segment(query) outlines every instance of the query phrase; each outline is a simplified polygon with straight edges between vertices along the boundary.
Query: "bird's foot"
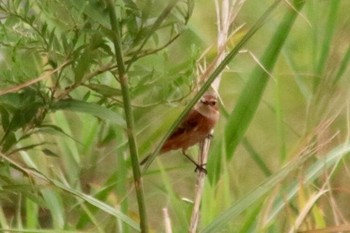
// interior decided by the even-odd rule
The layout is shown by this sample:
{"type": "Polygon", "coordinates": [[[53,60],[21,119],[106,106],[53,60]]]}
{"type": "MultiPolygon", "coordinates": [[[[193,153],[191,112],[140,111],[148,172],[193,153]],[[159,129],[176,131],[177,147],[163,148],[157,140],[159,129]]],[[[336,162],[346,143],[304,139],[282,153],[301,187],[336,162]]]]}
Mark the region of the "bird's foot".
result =
{"type": "Polygon", "coordinates": [[[196,172],[199,171],[197,172],[202,172],[206,174],[207,174],[207,172],[206,167],[205,169],[206,164],[200,164],[202,165],[196,164],[196,167],[194,171],[196,172]]]}
{"type": "Polygon", "coordinates": [[[211,133],[207,135],[208,140],[209,139],[212,139],[214,137],[213,134],[212,135],[211,133]]]}

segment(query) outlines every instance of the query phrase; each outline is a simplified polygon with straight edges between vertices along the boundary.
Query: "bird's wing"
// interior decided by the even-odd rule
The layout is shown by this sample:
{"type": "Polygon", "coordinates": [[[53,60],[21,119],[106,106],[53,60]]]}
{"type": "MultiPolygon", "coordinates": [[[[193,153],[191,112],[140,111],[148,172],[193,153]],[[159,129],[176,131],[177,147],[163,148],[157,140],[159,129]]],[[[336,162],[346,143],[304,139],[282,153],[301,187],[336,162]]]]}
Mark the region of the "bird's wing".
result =
{"type": "Polygon", "coordinates": [[[198,111],[194,110],[192,110],[184,119],[180,124],[169,137],[168,141],[178,137],[183,134],[189,131],[191,131],[196,127],[198,126],[200,121],[197,119],[200,119],[202,117],[200,113],[198,111]]]}

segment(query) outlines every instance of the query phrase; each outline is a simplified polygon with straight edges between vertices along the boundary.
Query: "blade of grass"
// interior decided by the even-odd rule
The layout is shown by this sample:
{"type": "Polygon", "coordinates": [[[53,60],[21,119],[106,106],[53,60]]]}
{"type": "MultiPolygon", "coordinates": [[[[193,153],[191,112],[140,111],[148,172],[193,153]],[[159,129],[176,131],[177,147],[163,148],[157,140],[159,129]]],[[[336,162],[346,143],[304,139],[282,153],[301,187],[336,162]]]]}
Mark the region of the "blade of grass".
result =
{"type": "Polygon", "coordinates": [[[109,109],[104,107],[97,104],[91,103],[86,102],[72,99],[67,99],[69,100],[61,100],[55,103],[51,106],[53,110],[65,110],[84,113],[90,114],[99,118],[105,120],[112,122],[122,127],[125,127],[125,120],[117,113],[109,109]]]}
{"type": "Polygon", "coordinates": [[[260,61],[265,69],[263,69],[258,65],[257,65],[248,81],[243,89],[235,107],[231,115],[228,120],[225,132],[225,138],[227,149],[227,155],[229,159],[232,159],[235,150],[242,139],[255,113],[260,102],[265,88],[269,79],[269,73],[271,73],[276,62],[281,49],[286,39],[295,20],[298,15],[298,11],[303,7],[305,1],[294,0],[293,3],[294,8],[290,7],[284,18],[278,27],[277,30],[266,49],[260,61]]]}
{"type": "Polygon", "coordinates": [[[295,82],[297,85],[305,100],[305,101],[309,102],[311,100],[312,96],[312,92],[305,81],[305,79],[303,75],[302,75],[298,72],[298,68],[296,62],[297,57],[295,60],[291,54],[290,56],[290,51],[288,50],[286,51],[285,49],[284,58],[284,59],[290,68],[292,72],[295,82]]]}
{"type": "Polygon", "coordinates": [[[87,206],[83,203],[84,204],[81,204],[82,209],[84,210],[84,214],[86,214],[93,224],[96,229],[96,231],[100,233],[104,233],[105,231],[103,230],[99,221],[96,217],[96,214],[91,212],[87,206]]]}
{"type": "Polygon", "coordinates": [[[49,189],[44,189],[40,191],[46,203],[47,207],[50,211],[50,213],[52,216],[53,221],[53,225],[55,229],[64,229],[65,219],[64,209],[63,206],[64,206],[62,202],[63,202],[62,198],[55,190],[49,189]]]}
{"type": "Polygon", "coordinates": [[[280,148],[279,147],[280,157],[280,162],[283,164],[285,161],[287,155],[286,154],[286,149],[285,132],[284,121],[283,106],[281,98],[282,98],[281,81],[282,83],[281,78],[284,78],[282,77],[276,77],[275,94],[275,109],[276,123],[276,127],[278,135],[280,148]]]}
{"type": "Polygon", "coordinates": [[[264,174],[267,177],[271,175],[272,173],[271,171],[261,157],[255,150],[248,140],[245,138],[243,138],[242,142],[244,147],[260,169],[264,174]]]}
{"type": "Polygon", "coordinates": [[[341,59],[341,63],[335,76],[333,83],[334,86],[340,79],[344,74],[349,66],[350,58],[350,45],[349,45],[347,50],[343,58],[341,59]]]}
{"type": "Polygon", "coordinates": [[[26,228],[34,228],[38,226],[39,221],[39,208],[38,204],[29,199],[27,199],[25,200],[26,216],[26,225],[25,223],[26,228]]]}
{"type": "Polygon", "coordinates": [[[253,226],[256,225],[257,220],[257,216],[262,210],[262,203],[260,204],[258,204],[245,219],[245,221],[240,229],[238,233],[241,233],[254,232],[253,230],[253,226]]]}
{"type": "Polygon", "coordinates": [[[307,216],[309,212],[313,209],[316,203],[323,195],[329,191],[330,190],[326,190],[322,189],[321,190],[311,196],[303,208],[304,209],[301,209],[299,214],[294,224],[289,231],[289,233],[292,233],[297,232],[300,227],[304,221],[306,221],[307,216]]]}
{"type": "Polygon", "coordinates": [[[322,36],[324,39],[322,43],[320,54],[317,65],[316,69],[316,73],[317,75],[314,80],[314,91],[316,91],[318,86],[320,83],[322,77],[321,77],[324,72],[325,69],[327,68],[326,63],[329,57],[330,50],[330,46],[333,38],[336,27],[336,23],[338,19],[338,13],[340,0],[335,0],[330,2],[329,10],[327,19],[327,23],[324,31],[324,35],[322,36]]]}
{"type": "MultiPolygon", "coordinates": [[[[79,149],[81,146],[75,141],[71,140],[67,138],[55,137],[57,147],[60,152],[60,157],[62,162],[64,166],[67,171],[66,176],[71,184],[75,183],[77,178],[79,176],[81,160],[79,149]]],[[[63,131],[69,135],[73,135],[73,131],[72,126],[69,119],[63,112],[58,112],[52,116],[52,120],[55,124],[59,124],[63,131]]],[[[42,171],[49,165],[47,163],[45,167],[44,162],[34,161],[32,156],[26,152],[22,154],[22,158],[28,166],[36,169],[42,171]]]]}
{"type": "Polygon", "coordinates": [[[189,225],[188,224],[188,213],[185,208],[187,204],[187,203],[182,200],[178,195],[171,184],[172,184],[169,174],[166,170],[162,163],[158,159],[158,164],[163,186],[160,188],[164,189],[164,192],[168,199],[171,204],[171,206],[163,206],[168,208],[175,213],[176,218],[179,223],[180,223],[181,227],[177,226],[173,226],[174,233],[176,230],[185,229],[185,226],[189,225]]]}

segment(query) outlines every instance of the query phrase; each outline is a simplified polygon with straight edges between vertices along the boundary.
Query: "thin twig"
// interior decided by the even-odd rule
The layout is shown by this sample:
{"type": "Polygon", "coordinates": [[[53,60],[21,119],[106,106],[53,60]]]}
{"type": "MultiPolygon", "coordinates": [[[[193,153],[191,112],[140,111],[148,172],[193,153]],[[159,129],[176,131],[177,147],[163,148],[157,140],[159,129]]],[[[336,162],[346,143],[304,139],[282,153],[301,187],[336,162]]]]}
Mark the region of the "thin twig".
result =
{"type": "Polygon", "coordinates": [[[87,81],[98,75],[107,71],[109,71],[117,67],[114,63],[113,64],[112,62],[105,65],[99,67],[95,70],[91,72],[84,75],[82,79],[78,82],[76,82],[72,85],[67,87],[60,95],[55,98],[57,99],[61,99],[67,96],[71,92],[82,85],[87,81]]]}
{"type": "Polygon", "coordinates": [[[18,92],[18,91],[34,84],[43,80],[51,77],[52,75],[53,74],[59,71],[65,67],[65,66],[71,62],[70,60],[63,62],[62,64],[55,69],[54,70],[45,72],[45,73],[38,77],[28,81],[19,85],[0,90],[0,96],[10,93],[18,92]]]}
{"type": "MultiPolygon", "coordinates": [[[[134,55],[130,60],[133,61],[135,60],[137,56],[141,51],[147,43],[147,42],[151,37],[156,30],[160,27],[162,23],[176,5],[178,1],[179,0],[172,0],[167,6],[161,13],[156,20],[146,35],[145,38],[142,43],[137,50],[134,55]]],[[[132,61],[126,68],[126,70],[129,70],[130,66],[131,68],[132,61]]]]}

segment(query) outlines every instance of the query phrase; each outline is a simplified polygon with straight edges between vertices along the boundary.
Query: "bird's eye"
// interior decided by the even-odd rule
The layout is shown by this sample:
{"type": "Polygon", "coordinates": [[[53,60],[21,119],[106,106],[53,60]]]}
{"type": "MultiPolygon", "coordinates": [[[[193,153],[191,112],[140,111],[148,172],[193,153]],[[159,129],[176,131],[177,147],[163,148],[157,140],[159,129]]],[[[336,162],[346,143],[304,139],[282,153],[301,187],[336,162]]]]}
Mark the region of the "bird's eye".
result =
{"type": "Polygon", "coordinates": [[[215,106],[217,102],[215,101],[209,101],[201,100],[200,102],[205,105],[215,106]]]}

